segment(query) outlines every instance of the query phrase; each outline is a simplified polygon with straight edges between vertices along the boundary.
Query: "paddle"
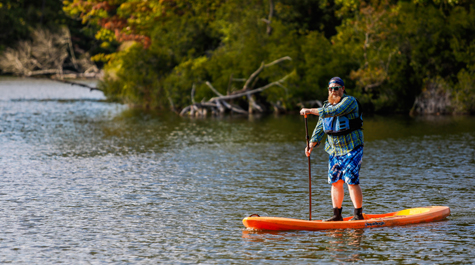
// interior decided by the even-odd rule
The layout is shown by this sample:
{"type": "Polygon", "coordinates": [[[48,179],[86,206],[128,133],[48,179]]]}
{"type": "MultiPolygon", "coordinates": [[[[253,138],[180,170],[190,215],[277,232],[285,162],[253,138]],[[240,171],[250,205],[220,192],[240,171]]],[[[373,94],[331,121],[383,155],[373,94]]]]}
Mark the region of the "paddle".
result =
{"type": "MultiPolygon", "coordinates": [[[[309,176],[309,221],[311,221],[311,171],[310,156],[308,156],[308,160],[309,176]]],[[[307,148],[309,151],[309,141],[308,128],[307,119],[307,115],[304,115],[305,121],[306,136],[307,148]]]]}

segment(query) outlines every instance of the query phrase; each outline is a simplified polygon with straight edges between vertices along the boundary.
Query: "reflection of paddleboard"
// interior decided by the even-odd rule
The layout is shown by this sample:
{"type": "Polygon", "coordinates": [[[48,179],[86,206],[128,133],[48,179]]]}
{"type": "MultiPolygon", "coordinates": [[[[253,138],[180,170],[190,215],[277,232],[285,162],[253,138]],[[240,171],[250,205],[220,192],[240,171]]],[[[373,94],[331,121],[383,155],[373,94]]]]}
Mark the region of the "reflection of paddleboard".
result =
{"type": "Polygon", "coordinates": [[[445,219],[446,217],[450,215],[450,208],[446,206],[429,206],[427,207],[413,208],[385,214],[364,214],[365,220],[353,221],[348,221],[353,217],[347,217],[342,221],[323,222],[322,220],[318,220],[312,221],[288,218],[272,217],[261,217],[254,215],[244,218],[243,221],[244,226],[250,229],[261,230],[277,230],[281,231],[286,230],[314,230],[337,229],[357,229],[373,227],[399,226],[404,225],[437,221],[445,219]]]}

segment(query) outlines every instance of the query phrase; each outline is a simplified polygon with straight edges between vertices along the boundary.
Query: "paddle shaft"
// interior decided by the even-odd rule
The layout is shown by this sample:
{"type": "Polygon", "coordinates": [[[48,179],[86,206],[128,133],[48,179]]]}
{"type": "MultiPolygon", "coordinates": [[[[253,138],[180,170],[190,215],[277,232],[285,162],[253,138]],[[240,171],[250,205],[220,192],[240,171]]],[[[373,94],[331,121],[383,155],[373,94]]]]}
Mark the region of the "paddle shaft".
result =
{"type": "MultiPolygon", "coordinates": [[[[309,179],[309,219],[311,222],[311,200],[312,202],[311,196],[312,192],[311,191],[311,167],[310,156],[308,156],[308,161],[309,179]]],[[[310,150],[309,143],[310,138],[309,140],[308,130],[307,115],[305,115],[305,126],[306,132],[307,150],[310,150]]]]}

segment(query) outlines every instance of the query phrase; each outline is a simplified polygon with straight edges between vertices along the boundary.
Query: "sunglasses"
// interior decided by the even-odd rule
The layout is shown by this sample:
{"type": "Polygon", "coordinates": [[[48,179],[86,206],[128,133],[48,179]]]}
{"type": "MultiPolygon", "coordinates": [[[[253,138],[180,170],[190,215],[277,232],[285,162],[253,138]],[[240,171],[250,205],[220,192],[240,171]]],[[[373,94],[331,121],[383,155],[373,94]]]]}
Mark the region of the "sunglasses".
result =
{"type": "Polygon", "coordinates": [[[341,86],[337,86],[333,87],[329,87],[328,89],[331,90],[333,89],[333,91],[337,91],[341,88],[343,87],[341,86]]]}

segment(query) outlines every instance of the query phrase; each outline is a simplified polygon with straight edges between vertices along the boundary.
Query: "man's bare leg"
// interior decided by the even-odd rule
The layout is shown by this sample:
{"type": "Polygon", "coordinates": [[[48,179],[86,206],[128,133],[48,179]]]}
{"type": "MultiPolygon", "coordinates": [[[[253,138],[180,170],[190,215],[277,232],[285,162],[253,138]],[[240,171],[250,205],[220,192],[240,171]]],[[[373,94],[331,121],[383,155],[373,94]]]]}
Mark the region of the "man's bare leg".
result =
{"type": "Polygon", "coordinates": [[[340,180],[335,183],[332,184],[331,191],[333,210],[333,216],[330,218],[323,221],[343,221],[342,214],[341,216],[342,210],[342,204],[344,196],[344,180],[340,180]]]}
{"type": "Polygon", "coordinates": [[[363,204],[363,199],[362,192],[361,188],[359,184],[355,185],[348,185],[349,193],[354,206],[354,208],[361,208],[363,204]]]}
{"type": "Polygon", "coordinates": [[[333,208],[341,208],[342,206],[343,201],[344,197],[344,181],[342,180],[340,180],[332,184],[331,191],[332,202],[333,208]]]}

